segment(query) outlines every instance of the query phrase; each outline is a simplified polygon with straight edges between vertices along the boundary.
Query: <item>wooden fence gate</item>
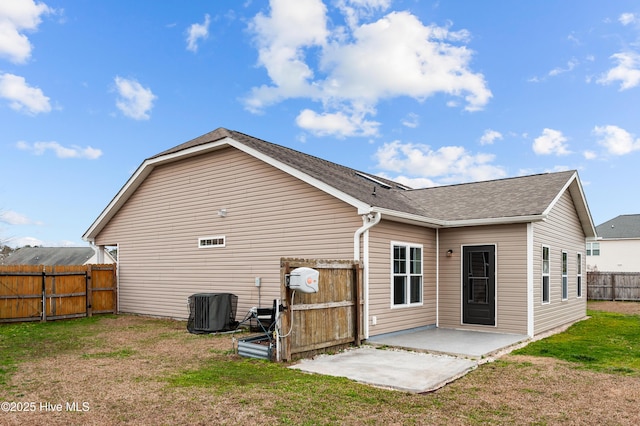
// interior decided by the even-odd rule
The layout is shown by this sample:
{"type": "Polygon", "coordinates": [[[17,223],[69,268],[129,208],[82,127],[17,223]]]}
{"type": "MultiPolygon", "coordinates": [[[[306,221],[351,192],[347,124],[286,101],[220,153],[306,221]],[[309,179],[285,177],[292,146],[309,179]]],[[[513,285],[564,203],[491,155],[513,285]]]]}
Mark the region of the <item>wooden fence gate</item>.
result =
{"type": "Polygon", "coordinates": [[[49,266],[37,265],[0,265],[0,322],[43,321],[90,316],[99,313],[117,313],[117,301],[116,264],[111,264],[97,265],[49,266]]]}
{"type": "Polygon", "coordinates": [[[281,258],[281,302],[286,308],[281,318],[280,359],[286,361],[300,358],[339,347],[343,347],[353,344],[359,345],[362,338],[362,272],[359,262],[351,260],[321,260],[281,258]],[[285,276],[297,267],[309,267],[319,271],[318,292],[307,294],[299,292],[292,292],[285,284],[285,276]]]}

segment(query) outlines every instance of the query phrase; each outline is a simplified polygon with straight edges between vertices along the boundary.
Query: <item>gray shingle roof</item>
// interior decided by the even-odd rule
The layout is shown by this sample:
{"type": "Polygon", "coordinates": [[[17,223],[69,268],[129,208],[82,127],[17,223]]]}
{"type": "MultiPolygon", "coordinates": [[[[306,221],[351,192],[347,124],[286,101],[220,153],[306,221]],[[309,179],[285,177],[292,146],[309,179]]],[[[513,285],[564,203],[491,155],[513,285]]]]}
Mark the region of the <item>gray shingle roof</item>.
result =
{"type": "Polygon", "coordinates": [[[371,212],[377,211],[391,219],[423,223],[429,226],[453,226],[468,225],[474,221],[498,223],[525,222],[542,219],[563,189],[568,186],[572,195],[586,236],[594,236],[594,228],[582,189],[574,171],[542,174],[505,179],[420,189],[412,189],[393,181],[344,166],[232,130],[220,128],[150,157],[139,168],[82,237],[90,242],[116,213],[156,165],[183,158],[188,155],[197,155],[218,147],[215,143],[230,138],[230,144],[290,172],[318,187],[358,207],[359,211],[371,212]]]}
{"type": "Polygon", "coordinates": [[[411,205],[409,200],[402,193],[406,187],[396,182],[350,168],[276,144],[272,143],[235,131],[220,128],[211,132],[151,157],[151,159],[174,153],[229,137],[276,160],[311,176],[367,204],[392,209],[399,209],[406,212],[420,214],[420,210],[411,205]],[[388,188],[373,181],[363,178],[362,175],[386,184],[388,188]]]}
{"type": "Polygon", "coordinates": [[[403,190],[405,186],[389,180],[343,166],[235,131],[220,128],[151,157],[151,159],[174,153],[228,137],[244,144],[268,156],[297,169],[371,206],[442,220],[464,220],[509,217],[519,217],[543,214],[569,180],[574,175],[575,171],[542,174],[505,179],[411,190],[403,190]],[[382,182],[387,186],[376,185],[373,181],[364,179],[361,174],[382,182]]]}
{"type": "Polygon", "coordinates": [[[607,238],[640,238],[640,214],[631,214],[629,215],[621,215],[614,218],[597,226],[596,229],[598,237],[607,238]]]}
{"type": "Polygon", "coordinates": [[[9,265],[82,265],[94,255],[94,250],[90,247],[24,247],[15,251],[4,260],[4,264],[9,265]]]}
{"type": "Polygon", "coordinates": [[[428,217],[451,221],[509,217],[519,217],[543,214],[576,171],[566,171],[555,173],[541,174],[511,178],[421,189],[408,192],[407,196],[422,209],[424,215],[428,217]]]}

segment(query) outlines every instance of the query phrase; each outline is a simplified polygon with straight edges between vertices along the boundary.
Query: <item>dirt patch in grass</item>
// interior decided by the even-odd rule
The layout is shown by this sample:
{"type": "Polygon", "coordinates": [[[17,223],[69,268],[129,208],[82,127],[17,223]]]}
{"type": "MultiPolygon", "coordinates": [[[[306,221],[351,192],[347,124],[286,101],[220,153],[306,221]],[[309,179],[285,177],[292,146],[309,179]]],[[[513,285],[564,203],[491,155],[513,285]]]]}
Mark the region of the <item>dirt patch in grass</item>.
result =
{"type": "MultiPolygon", "coordinates": [[[[483,364],[475,371],[434,393],[419,395],[378,389],[335,378],[292,376],[296,380],[318,380],[309,394],[292,401],[285,382],[275,390],[258,380],[221,389],[220,386],[174,386],[170,379],[186,372],[204,368],[211,363],[243,362],[233,351],[234,344],[232,335],[191,335],[183,322],[131,316],[104,319],[92,325],[94,333],[84,338],[82,347],[56,354],[43,354],[18,364],[6,387],[0,389],[0,401],[35,405],[35,409],[24,412],[0,412],[0,425],[104,425],[121,424],[144,425],[251,424],[440,424],[444,425],[491,424],[636,425],[640,400],[640,378],[579,370],[569,363],[547,358],[507,355],[495,362],[483,364]]],[[[590,305],[589,309],[606,308],[599,303],[590,305]]],[[[257,368],[255,374],[264,374],[266,370],[257,368]]]]}
{"type": "Polygon", "coordinates": [[[640,315],[640,302],[611,301],[588,301],[588,309],[601,311],[614,312],[623,314],[636,315],[640,315]]]}

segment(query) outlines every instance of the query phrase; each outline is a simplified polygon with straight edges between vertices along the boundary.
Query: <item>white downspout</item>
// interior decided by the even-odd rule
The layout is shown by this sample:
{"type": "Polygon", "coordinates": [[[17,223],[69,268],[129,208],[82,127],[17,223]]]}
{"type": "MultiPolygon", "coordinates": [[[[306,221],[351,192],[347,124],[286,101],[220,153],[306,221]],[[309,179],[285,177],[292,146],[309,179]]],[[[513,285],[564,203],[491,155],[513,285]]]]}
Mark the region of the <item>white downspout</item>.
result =
{"type": "Polygon", "coordinates": [[[436,328],[439,328],[439,290],[440,268],[440,253],[439,228],[436,228],[436,328]]]}
{"type": "Polygon", "coordinates": [[[364,328],[364,338],[369,339],[369,250],[368,237],[368,230],[379,223],[381,219],[381,213],[375,211],[375,213],[362,216],[363,222],[363,226],[357,229],[354,234],[354,260],[358,261],[362,260],[363,274],[363,292],[364,304],[363,308],[364,328]],[[360,241],[360,237],[365,233],[365,242],[363,245],[363,254],[361,260],[360,241]]]}

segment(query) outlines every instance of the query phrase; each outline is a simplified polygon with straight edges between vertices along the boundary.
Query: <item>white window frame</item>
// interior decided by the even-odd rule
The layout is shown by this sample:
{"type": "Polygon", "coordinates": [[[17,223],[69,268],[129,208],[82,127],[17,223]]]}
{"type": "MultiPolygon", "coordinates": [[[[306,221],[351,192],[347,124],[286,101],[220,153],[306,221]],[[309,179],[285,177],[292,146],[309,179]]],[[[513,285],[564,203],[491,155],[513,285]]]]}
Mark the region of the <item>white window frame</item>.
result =
{"type": "Polygon", "coordinates": [[[582,276],[583,278],[582,269],[582,253],[578,252],[576,257],[577,262],[576,285],[576,292],[577,298],[582,298],[583,288],[583,283],[582,276]]]}
{"type": "Polygon", "coordinates": [[[600,256],[600,243],[598,242],[587,242],[586,245],[586,255],[589,256],[600,256]]]}
{"type": "Polygon", "coordinates": [[[569,296],[568,285],[568,252],[563,250],[561,256],[561,300],[564,301],[568,300],[569,296]]]}
{"type": "Polygon", "coordinates": [[[550,252],[551,250],[549,246],[543,245],[541,253],[541,304],[550,304],[550,273],[551,265],[550,252]],[[545,273],[545,250],[546,248],[547,258],[546,260],[547,264],[547,269],[545,273]],[[546,301],[545,298],[545,278],[547,279],[546,294],[546,301]]]}
{"type": "Polygon", "coordinates": [[[217,236],[198,237],[198,248],[203,249],[218,248],[222,248],[226,247],[226,235],[215,235],[217,236]],[[208,241],[212,244],[203,244],[208,241]]]}
{"type": "Polygon", "coordinates": [[[421,244],[402,242],[392,241],[390,245],[390,304],[391,308],[399,308],[421,306],[424,302],[424,246],[421,244]],[[404,286],[405,303],[400,303],[396,304],[394,300],[395,292],[395,277],[406,277],[404,286]],[[405,248],[405,259],[404,272],[395,273],[395,248],[400,247],[405,248]],[[417,302],[411,302],[411,277],[420,277],[420,292],[419,296],[420,300],[417,302]],[[411,249],[420,249],[420,273],[412,273],[411,266],[411,249]]]}

